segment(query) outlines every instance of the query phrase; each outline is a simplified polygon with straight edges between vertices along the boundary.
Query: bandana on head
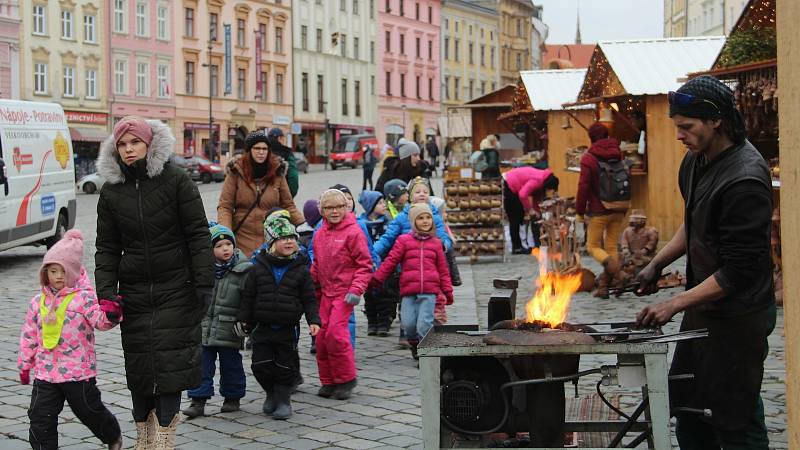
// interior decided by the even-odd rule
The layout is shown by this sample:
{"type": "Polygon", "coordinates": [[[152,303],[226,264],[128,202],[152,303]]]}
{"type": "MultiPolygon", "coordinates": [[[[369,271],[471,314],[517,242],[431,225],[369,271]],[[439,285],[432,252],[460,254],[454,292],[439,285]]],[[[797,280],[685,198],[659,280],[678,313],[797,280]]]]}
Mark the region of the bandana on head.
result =
{"type": "Polygon", "coordinates": [[[745,139],[746,133],[743,119],[736,107],[734,94],[729,87],[714,77],[704,75],[688,81],[677,90],[678,93],[691,95],[696,99],[688,104],[677,104],[680,102],[670,102],[669,116],[681,115],[686,117],[700,119],[720,119],[727,120],[730,124],[730,130],[735,136],[730,136],[734,142],[739,142],[745,139]]]}

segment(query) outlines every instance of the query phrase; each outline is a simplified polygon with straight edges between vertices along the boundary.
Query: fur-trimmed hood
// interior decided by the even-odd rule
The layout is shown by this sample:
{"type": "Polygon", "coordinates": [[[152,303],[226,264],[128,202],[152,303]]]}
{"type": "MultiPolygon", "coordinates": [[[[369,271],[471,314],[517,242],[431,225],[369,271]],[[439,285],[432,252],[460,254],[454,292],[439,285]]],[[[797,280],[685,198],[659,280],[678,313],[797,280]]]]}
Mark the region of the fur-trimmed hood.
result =
{"type": "MultiPolygon", "coordinates": [[[[153,133],[152,141],[148,147],[146,158],[146,170],[148,178],[153,178],[159,175],[173,153],[176,140],[170,128],[159,120],[146,120],[147,124],[151,126],[153,133]]],[[[125,182],[125,175],[121,166],[122,162],[116,149],[116,142],[112,133],[100,146],[99,154],[96,164],[97,173],[105,179],[108,184],[119,184],[125,182]]]]}

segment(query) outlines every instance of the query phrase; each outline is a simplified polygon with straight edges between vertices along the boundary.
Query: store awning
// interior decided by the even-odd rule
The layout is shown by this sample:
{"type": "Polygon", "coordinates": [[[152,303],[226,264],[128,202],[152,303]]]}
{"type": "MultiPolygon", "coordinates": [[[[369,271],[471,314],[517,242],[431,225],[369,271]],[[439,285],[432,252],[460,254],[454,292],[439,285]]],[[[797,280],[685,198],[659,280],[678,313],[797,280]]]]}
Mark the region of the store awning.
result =
{"type": "Polygon", "coordinates": [[[471,137],[472,131],[471,115],[467,114],[452,114],[448,115],[442,115],[438,117],[438,126],[440,136],[447,138],[471,137]]]}
{"type": "Polygon", "coordinates": [[[109,133],[105,130],[96,128],[80,127],[69,127],[72,142],[73,141],[80,142],[103,142],[108,137],[109,133]]]}

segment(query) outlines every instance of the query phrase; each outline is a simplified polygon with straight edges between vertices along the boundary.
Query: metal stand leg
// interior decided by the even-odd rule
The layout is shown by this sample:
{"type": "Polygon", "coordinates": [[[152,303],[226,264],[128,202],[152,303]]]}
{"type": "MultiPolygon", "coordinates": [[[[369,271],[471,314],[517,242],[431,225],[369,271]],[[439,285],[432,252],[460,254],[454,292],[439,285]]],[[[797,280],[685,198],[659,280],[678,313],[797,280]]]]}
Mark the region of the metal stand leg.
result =
{"type": "Polygon", "coordinates": [[[667,377],[668,376],[667,359],[667,354],[645,354],[645,362],[647,385],[647,390],[649,398],[649,414],[652,421],[652,428],[654,448],[657,450],[671,450],[671,445],[669,419],[669,405],[667,377]]]}
{"type": "Polygon", "coordinates": [[[440,390],[441,366],[439,357],[431,357],[421,356],[419,360],[420,378],[422,381],[421,389],[422,407],[422,417],[431,419],[423,420],[423,448],[428,449],[439,449],[441,445],[440,442],[440,390]]]}

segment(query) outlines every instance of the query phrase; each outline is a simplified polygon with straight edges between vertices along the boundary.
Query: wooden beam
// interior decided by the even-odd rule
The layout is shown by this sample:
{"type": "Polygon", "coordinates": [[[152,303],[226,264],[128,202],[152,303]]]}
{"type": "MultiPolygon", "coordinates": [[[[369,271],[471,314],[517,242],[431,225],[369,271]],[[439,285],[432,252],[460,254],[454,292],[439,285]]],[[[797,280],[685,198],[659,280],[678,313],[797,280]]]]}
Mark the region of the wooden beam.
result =
{"type": "Polygon", "coordinates": [[[567,113],[571,118],[575,120],[577,124],[581,126],[582,128],[588,132],[588,127],[581,122],[574,113],[570,110],[564,109],[566,110],[562,110],[567,113]]]}

